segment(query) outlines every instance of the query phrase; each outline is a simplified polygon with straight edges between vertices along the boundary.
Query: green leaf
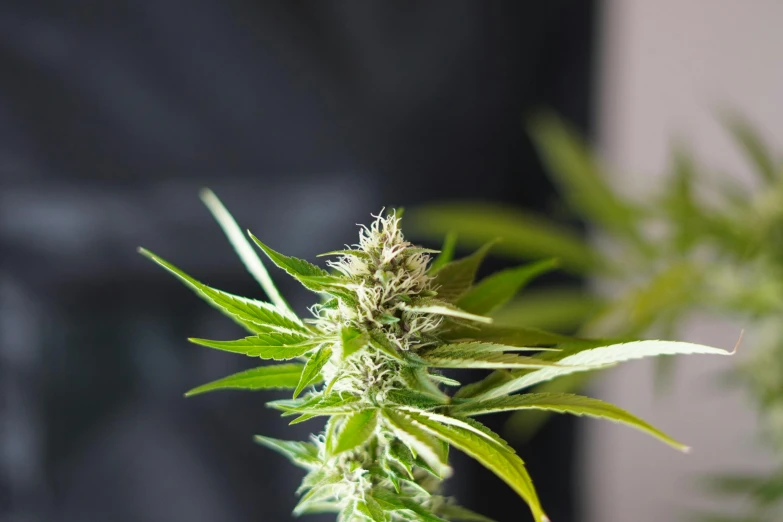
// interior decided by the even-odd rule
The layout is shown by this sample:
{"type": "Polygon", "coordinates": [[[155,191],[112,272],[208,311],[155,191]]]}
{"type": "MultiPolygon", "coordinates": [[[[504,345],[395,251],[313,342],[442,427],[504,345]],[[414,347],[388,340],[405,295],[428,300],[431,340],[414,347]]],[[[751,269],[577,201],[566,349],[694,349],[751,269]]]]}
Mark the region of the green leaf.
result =
{"type": "Polygon", "coordinates": [[[439,368],[489,369],[506,368],[543,368],[558,364],[549,361],[497,351],[482,350],[482,343],[464,343],[462,344],[446,345],[452,349],[441,347],[421,354],[421,358],[426,362],[428,366],[439,368]]]}
{"type": "Polygon", "coordinates": [[[445,236],[443,246],[440,253],[432,262],[428,271],[430,275],[434,275],[445,265],[453,260],[457,242],[457,234],[452,231],[446,233],[445,236]]]}
{"type": "Polygon", "coordinates": [[[391,343],[383,333],[378,331],[375,331],[370,333],[368,341],[371,346],[380,352],[392,358],[401,361],[405,360],[400,353],[391,343]]]}
{"type": "Polygon", "coordinates": [[[485,399],[502,396],[544,382],[566,375],[580,371],[585,371],[585,368],[600,369],[631,360],[654,356],[684,354],[699,354],[730,355],[734,353],[721,349],[692,343],[651,340],[614,344],[606,346],[588,348],[580,347],[555,353],[551,352],[540,355],[550,361],[557,361],[564,366],[554,366],[530,372],[512,373],[513,378],[483,393],[481,397],[485,399]]]}
{"type": "Polygon", "coordinates": [[[410,511],[417,516],[412,519],[418,522],[447,522],[447,521],[433,514],[426,508],[420,505],[416,500],[399,495],[393,494],[387,490],[379,489],[374,489],[372,495],[381,505],[386,511],[410,511]]]}
{"type": "Polygon", "coordinates": [[[373,409],[370,409],[352,414],[346,419],[338,435],[336,445],[333,451],[335,455],[355,448],[369,439],[375,431],[378,420],[377,410],[373,409]]]}
{"type": "Polygon", "coordinates": [[[565,198],[571,207],[579,212],[583,217],[631,237],[638,237],[637,225],[639,213],[619,197],[607,183],[599,165],[588,146],[575,131],[558,118],[551,114],[542,114],[531,121],[530,132],[545,166],[559,186],[565,198]]]}
{"type": "Polygon", "coordinates": [[[294,392],[294,398],[298,396],[304,388],[321,380],[321,371],[332,355],[332,350],[329,346],[322,345],[319,349],[306,363],[294,392]]]}
{"type": "Polygon", "coordinates": [[[250,331],[256,333],[266,333],[273,329],[283,331],[292,331],[307,332],[306,328],[296,316],[286,314],[271,304],[245,298],[215,289],[201,283],[173,265],[145,249],[139,249],[140,253],[164,268],[174,275],[193,290],[208,303],[250,331]]]}
{"type": "Polygon", "coordinates": [[[384,511],[375,499],[370,496],[366,496],[364,501],[357,502],[357,511],[364,515],[373,522],[387,522],[389,519],[384,512],[384,511]]]}
{"type": "Polygon", "coordinates": [[[271,438],[259,435],[254,435],[254,441],[275,451],[286,457],[294,463],[302,467],[309,469],[323,465],[318,453],[318,449],[313,443],[293,441],[288,441],[271,438]]]}
{"type": "Polygon", "coordinates": [[[456,302],[462,295],[466,293],[473,283],[480,265],[496,241],[496,239],[487,243],[472,254],[464,258],[450,262],[442,266],[437,272],[435,276],[434,285],[437,290],[439,299],[452,303],[456,302]]]}
{"type": "Polygon", "coordinates": [[[769,183],[773,183],[780,173],[777,171],[775,163],[766,145],[749,122],[737,114],[725,110],[722,119],[724,124],[731,133],[742,149],[747,158],[754,164],[756,173],[763,182],[769,183]]]}
{"type": "Polygon", "coordinates": [[[352,413],[363,410],[368,408],[368,404],[360,401],[358,397],[350,395],[342,396],[336,393],[324,396],[317,395],[303,399],[285,400],[281,400],[271,401],[267,403],[267,407],[283,411],[290,415],[299,414],[304,414],[312,416],[324,416],[343,415],[352,413]]]}
{"type": "Polygon", "coordinates": [[[600,400],[577,395],[560,393],[532,393],[527,394],[502,397],[487,400],[466,402],[452,407],[450,412],[456,415],[465,415],[472,416],[505,411],[511,411],[528,409],[545,410],[576,415],[585,415],[609,420],[625,424],[645,432],[682,451],[688,451],[688,447],[681,444],[651,425],[618,407],[600,400]]]}
{"type": "Polygon", "coordinates": [[[448,404],[447,398],[441,396],[437,396],[408,389],[396,389],[388,392],[386,398],[389,403],[402,406],[412,406],[423,410],[434,408],[448,404]]]}
{"type": "Polygon", "coordinates": [[[394,434],[410,451],[416,457],[421,457],[437,476],[443,478],[450,476],[451,470],[448,464],[447,453],[441,445],[440,441],[422,428],[420,424],[414,421],[408,414],[396,409],[384,408],[382,412],[385,423],[394,434]]]}
{"type": "Polygon", "coordinates": [[[236,373],[200,386],[189,391],[184,395],[188,397],[215,390],[228,389],[258,390],[263,389],[286,389],[296,387],[304,368],[302,364],[291,363],[287,364],[265,366],[259,367],[236,373]]]}
{"type": "Polygon", "coordinates": [[[457,302],[458,307],[470,313],[485,315],[503,305],[509,300],[525,285],[534,278],[553,269],[557,266],[556,260],[546,260],[529,264],[495,273],[483,279],[464,294],[457,302]]]}
{"type": "Polygon", "coordinates": [[[304,260],[289,256],[284,255],[275,251],[264,244],[248,231],[249,236],[268,257],[273,263],[303,284],[307,288],[314,291],[319,292],[323,291],[324,283],[331,277],[328,272],[304,260]],[[326,278],[321,280],[313,278],[326,278]]]}
{"type": "Polygon", "coordinates": [[[475,429],[469,429],[453,421],[447,424],[435,420],[421,413],[407,412],[408,416],[421,427],[451,445],[477,460],[503,480],[527,502],[536,521],[545,522],[549,521],[542,508],[531,479],[521,459],[507,445],[503,446],[475,429]]]}
{"type": "Polygon", "coordinates": [[[303,355],[319,343],[318,339],[309,339],[301,334],[267,333],[232,341],[220,341],[192,338],[188,338],[190,342],[215,349],[267,359],[283,360],[290,359],[303,355]]]}
{"type": "Polygon", "coordinates": [[[203,189],[200,193],[200,198],[207,207],[221,228],[248,271],[260,285],[274,305],[280,310],[285,311],[286,315],[296,320],[296,316],[286,301],[281,295],[271,279],[265,267],[234,219],[214,193],[208,189],[203,189]]]}
{"type": "Polygon", "coordinates": [[[415,225],[414,231],[421,236],[438,238],[451,229],[460,235],[460,242],[468,246],[478,247],[488,241],[499,237],[504,240],[492,249],[495,255],[501,255],[515,259],[537,259],[553,257],[558,259],[565,270],[574,273],[583,273],[602,267],[601,255],[576,233],[554,224],[550,220],[521,211],[516,208],[478,203],[451,203],[429,206],[417,209],[411,223],[415,225]]]}
{"type": "Polygon", "coordinates": [[[388,447],[386,457],[401,466],[406,472],[408,476],[412,479],[414,478],[413,471],[413,467],[415,463],[415,458],[406,445],[398,441],[393,441],[388,447]]]}
{"type": "Polygon", "coordinates": [[[469,320],[477,322],[488,323],[492,322],[491,318],[469,313],[451,304],[433,299],[425,299],[414,305],[404,305],[403,308],[406,312],[423,314],[424,313],[439,315],[469,320]]]}

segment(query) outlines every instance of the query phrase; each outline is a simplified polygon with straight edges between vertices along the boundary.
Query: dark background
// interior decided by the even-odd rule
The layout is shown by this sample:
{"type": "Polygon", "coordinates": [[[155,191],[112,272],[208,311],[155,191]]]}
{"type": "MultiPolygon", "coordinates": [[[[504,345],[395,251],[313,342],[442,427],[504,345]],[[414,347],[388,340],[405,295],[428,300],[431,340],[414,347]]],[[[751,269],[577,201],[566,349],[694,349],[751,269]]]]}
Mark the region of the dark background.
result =
{"type": "MultiPolygon", "coordinates": [[[[161,270],[134,253],[140,243],[211,284],[240,294],[262,296],[197,198],[199,187],[213,187],[239,221],[279,251],[306,258],[356,240],[356,226],[385,205],[410,205],[439,199],[484,199],[545,211],[553,196],[522,127],[523,117],[535,108],[547,105],[589,132],[596,1],[353,1],[329,2],[218,0],[2,1],[0,13],[0,520],[14,522],[288,521],[300,473],[279,456],[251,443],[252,433],[300,439],[317,426],[306,423],[292,428],[263,406],[265,396],[228,392],[184,400],[183,390],[251,365],[251,361],[188,345],[184,337],[232,337],[239,331],[161,270]]],[[[573,423],[559,418],[522,451],[552,520],[574,522],[573,423]]],[[[456,456],[457,473],[448,486],[463,503],[503,522],[524,519],[527,509],[510,489],[472,462],[456,456]]],[[[311,298],[274,272],[283,290],[302,310],[311,298]]]]}

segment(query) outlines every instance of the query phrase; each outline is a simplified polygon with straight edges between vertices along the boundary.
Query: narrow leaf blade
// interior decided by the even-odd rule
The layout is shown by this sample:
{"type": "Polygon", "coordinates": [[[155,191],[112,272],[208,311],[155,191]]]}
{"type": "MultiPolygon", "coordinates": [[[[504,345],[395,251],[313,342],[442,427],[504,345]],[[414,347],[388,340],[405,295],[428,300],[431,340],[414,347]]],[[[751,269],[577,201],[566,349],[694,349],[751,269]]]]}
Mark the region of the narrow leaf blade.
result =
{"type": "Polygon", "coordinates": [[[656,428],[626,411],[612,404],[593,398],[578,395],[563,393],[531,393],[486,400],[466,402],[452,407],[451,412],[456,415],[464,415],[473,416],[505,411],[511,411],[531,409],[590,416],[625,424],[645,432],[682,451],[688,451],[688,447],[678,442],[656,428]]]}
{"type": "Polygon", "coordinates": [[[258,390],[263,389],[287,389],[296,387],[304,368],[302,364],[291,363],[287,364],[264,366],[243,371],[211,382],[192,389],[184,395],[188,397],[215,390],[228,389],[258,390]]]}

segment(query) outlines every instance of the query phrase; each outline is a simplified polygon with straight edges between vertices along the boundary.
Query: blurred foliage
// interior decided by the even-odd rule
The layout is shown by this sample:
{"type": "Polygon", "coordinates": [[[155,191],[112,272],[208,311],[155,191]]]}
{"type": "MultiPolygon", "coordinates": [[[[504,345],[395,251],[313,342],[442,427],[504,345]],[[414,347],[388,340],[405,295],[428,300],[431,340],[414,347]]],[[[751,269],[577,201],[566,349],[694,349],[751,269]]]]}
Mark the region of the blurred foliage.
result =
{"type": "MultiPolygon", "coordinates": [[[[462,246],[473,246],[495,237],[504,238],[495,252],[517,259],[557,258],[565,271],[589,277],[596,282],[591,292],[571,288],[539,291],[514,301],[496,319],[510,325],[524,318],[525,324],[564,330],[578,328],[580,335],[645,336],[670,336],[693,311],[740,319],[751,330],[755,343],[731,381],[742,383],[753,398],[760,413],[764,440],[778,454],[778,472],[769,477],[727,476],[709,480],[712,487],[722,495],[740,495],[748,499],[748,512],[737,518],[704,518],[708,520],[783,521],[783,324],[783,162],[770,151],[749,123],[735,114],[723,114],[722,122],[754,171],[753,183],[741,184],[698,163],[685,146],[674,147],[669,175],[658,193],[644,195],[643,201],[629,199],[611,185],[611,178],[584,140],[569,126],[549,113],[532,119],[529,130],[546,169],[557,186],[573,221],[587,224],[589,240],[581,237],[575,228],[559,224],[548,218],[483,203],[446,203],[410,210],[410,220],[421,236],[437,237],[448,231],[458,236],[462,246]]],[[[540,417],[512,417],[510,425],[516,432],[530,435],[544,420],[540,417]]]]}

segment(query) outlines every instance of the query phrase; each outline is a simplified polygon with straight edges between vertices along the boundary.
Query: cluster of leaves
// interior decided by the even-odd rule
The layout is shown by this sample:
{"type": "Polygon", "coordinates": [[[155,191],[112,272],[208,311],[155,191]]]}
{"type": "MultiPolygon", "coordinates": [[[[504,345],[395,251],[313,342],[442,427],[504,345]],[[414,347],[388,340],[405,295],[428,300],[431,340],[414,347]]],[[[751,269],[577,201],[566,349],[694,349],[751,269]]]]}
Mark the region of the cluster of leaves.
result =
{"type": "MultiPolygon", "coordinates": [[[[726,115],[724,123],[756,175],[751,186],[741,185],[699,165],[681,145],[675,149],[668,183],[659,194],[645,194],[645,201],[633,201],[618,192],[588,146],[571,128],[549,114],[532,121],[531,132],[543,161],[560,190],[570,213],[587,224],[599,241],[585,240],[569,229],[545,218],[498,207],[474,204],[445,204],[416,210],[413,222],[422,234],[438,235],[447,230],[457,232],[465,244],[480,243],[490,237],[503,236],[500,252],[516,258],[557,257],[569,272],[603,279],[610,290],[608,298],[574,290],[543,293],[529,300],[520,299],[496,318],[501,321],[524,317],[534,325],[571,327],[580,326],[583,335],[641,336],[650,334],[670,337],[693,310],[740,317],[759,339],[748,362],[737,370],[757,400],[765,424],[766,435],[783,458],[783,293],[783,161],[774,157],[750,125],[735,115],[726,115]]],[[[768,479],[745,477],[725,477],[716,481],[723,492],[731,490],[742,495],[753,489],[758,492],[752,520],[778,521],[783,514],[783,462],[780,471],[768,479]]],[[[579,380],[572,380],[571,388],[580,384],[579,380]]]]}
{"type": "Polygon", "coordinates": [[[518,393],[543,382],[641,357],[684,353],[727,354],[723,350],[694,344],[658,341],[611,343],[572,338],[535,329],[495,326],[486,314],[505,303],[533,277],[553,267],[551,262],[534,263],[503,271],[475,283],[477,269],[491,246],[491,242],[464,259],[453,260],[453,242],[448,240],[441,253],[417,247],[402,238],[399,212],[379,216],[371,226],[361,228],[359,245],[326,254],[328,271],[303,260],[278,253],[250,234],[250,238],[272,262],[322,299],[310,309],[311,318],[298,318],[278,292],[251,246],[214,195],[207,192],[203,197],[246,265],[268,294],[270,303],[233,295],[205,285],[146,249],[140,252],[173,274],[203,299],[248,331],[248,336],[238,340],[189,339],[199,345],[258,358],[292,362],[264,365],[194,388],[188,395],[223,389],[292,389],[293,398],[266,403],[297,423],[325,416],[325,428],[308,441],[284,441],[258,435],[255,441],[278,452],[307,471],[294,514],[329,512],[342,522],[447,521],[489,521],[486,517],[459,506],[441,495],[441,481],[450,475],[449,448],[453,447],[478,460],[509,485],[527,503],[536,521],[548,521],[523,461],[506,442],[474,418],[496,412],[531,409],[604,418],[638,428],[681,450],[686,448],[652,426],[616,406],[588,397],[558,393],[518,393]],[[494,369],[485,379],[465,386],[441,373],[447,368],[494,369]]]}

